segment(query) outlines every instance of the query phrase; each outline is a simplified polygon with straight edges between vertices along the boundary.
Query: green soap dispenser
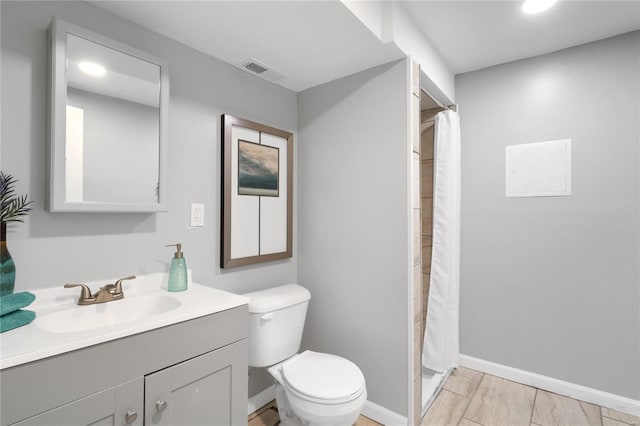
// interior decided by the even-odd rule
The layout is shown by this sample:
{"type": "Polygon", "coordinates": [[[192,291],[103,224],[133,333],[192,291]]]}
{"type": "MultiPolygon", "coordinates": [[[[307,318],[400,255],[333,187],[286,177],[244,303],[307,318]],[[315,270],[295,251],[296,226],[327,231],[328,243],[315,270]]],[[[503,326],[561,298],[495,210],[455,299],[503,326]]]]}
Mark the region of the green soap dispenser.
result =
{"type": "Polygon", "coordinates": [[[168,289],[169,292],[178,292],[187,290],[187,272],[186,263],[181,249],[182,245],[181,243],[175,243],[177,244],[166,245],[166,247],[175,246],[177,249],[174,256],[171,261],[169,272],[168,289]]]}

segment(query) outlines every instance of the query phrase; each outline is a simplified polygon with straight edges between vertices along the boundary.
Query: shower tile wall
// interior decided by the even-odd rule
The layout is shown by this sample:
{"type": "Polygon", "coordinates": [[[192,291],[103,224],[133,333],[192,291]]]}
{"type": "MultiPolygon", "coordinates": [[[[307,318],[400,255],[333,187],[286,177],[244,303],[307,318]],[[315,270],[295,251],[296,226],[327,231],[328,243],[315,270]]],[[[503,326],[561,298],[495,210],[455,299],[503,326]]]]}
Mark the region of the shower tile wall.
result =
{"type": "Polygon", "coordinates": [[[422,113],[421,126],[422,131],[420,136],[421,146],[420,150],[421,200],[421,237],[422,267],[422,286],[421,329],[422,343],[424,339],[424,328],[425,330],[430,277],[432,246],[433,193],[434,139],[434,134],[433,115],[425,112],[422,113]]]}

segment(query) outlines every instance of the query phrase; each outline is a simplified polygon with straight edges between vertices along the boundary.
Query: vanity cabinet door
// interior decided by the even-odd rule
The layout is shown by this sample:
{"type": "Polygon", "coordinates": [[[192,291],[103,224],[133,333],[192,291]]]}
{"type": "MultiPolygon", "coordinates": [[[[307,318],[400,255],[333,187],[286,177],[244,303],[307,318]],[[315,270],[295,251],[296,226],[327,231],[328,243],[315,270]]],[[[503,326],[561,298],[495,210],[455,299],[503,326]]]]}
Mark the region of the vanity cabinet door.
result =
{"type": "Polygon", "coordinates": [[[247,392],[247,361],[248,354],[247,339],[235,343],[149,375],[145,376],[145,426],[160,425],[188,426],[193,425],[231,425],[246,424],[247,420],[246,404],[247,392]]]}
{"type": "Polygon", "coordinates": [[[143,379],[139,378],[121,385],[93,394],[13,424],[17,426],[121,426],[127,425],[141,426],[143,422],[143,379]]]}

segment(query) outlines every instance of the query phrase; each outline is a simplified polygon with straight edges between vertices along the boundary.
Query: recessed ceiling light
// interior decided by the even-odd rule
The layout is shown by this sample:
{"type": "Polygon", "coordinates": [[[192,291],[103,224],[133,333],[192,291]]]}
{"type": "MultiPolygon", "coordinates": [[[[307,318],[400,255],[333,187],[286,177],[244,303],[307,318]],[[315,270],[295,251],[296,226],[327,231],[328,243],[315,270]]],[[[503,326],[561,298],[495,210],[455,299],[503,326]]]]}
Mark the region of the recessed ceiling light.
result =
{"type": "Polygon", "coordinates": [[[85,73],[94,76],[101,76],[106,73],[106,69],[102,66],[98,64],[91,62],[82,62],[78,64],[78,68],[85,73]]]}
{"type": "Polygon", "coordinates": [[[524,13],[531,14],[535,14],[543,11],[551,7],[555,4],[557,0],[526,0],[522,5],[521,9],[524,13]]]}

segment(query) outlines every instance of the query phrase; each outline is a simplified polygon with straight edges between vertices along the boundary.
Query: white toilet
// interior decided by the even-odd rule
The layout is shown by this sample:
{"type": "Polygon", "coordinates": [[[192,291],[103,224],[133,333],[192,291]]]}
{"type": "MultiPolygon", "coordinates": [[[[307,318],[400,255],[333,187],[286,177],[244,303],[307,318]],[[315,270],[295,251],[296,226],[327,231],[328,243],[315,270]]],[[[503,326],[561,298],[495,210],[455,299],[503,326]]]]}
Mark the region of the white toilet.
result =
{"type": "Polygon", "coordinates": [[[310,295],[308,290],[296,284],[289,284],[246,294],[250,298],[249,309],[250,318],[249,327],[249,367],[266,367],[276,381],[275,394],[282,426],[295,425],[349,426],[354,424],[364,406],[367,396],[364,376],[358,367],[347,359],[333,355],[308,351],[298,354],[310,295]]]}

